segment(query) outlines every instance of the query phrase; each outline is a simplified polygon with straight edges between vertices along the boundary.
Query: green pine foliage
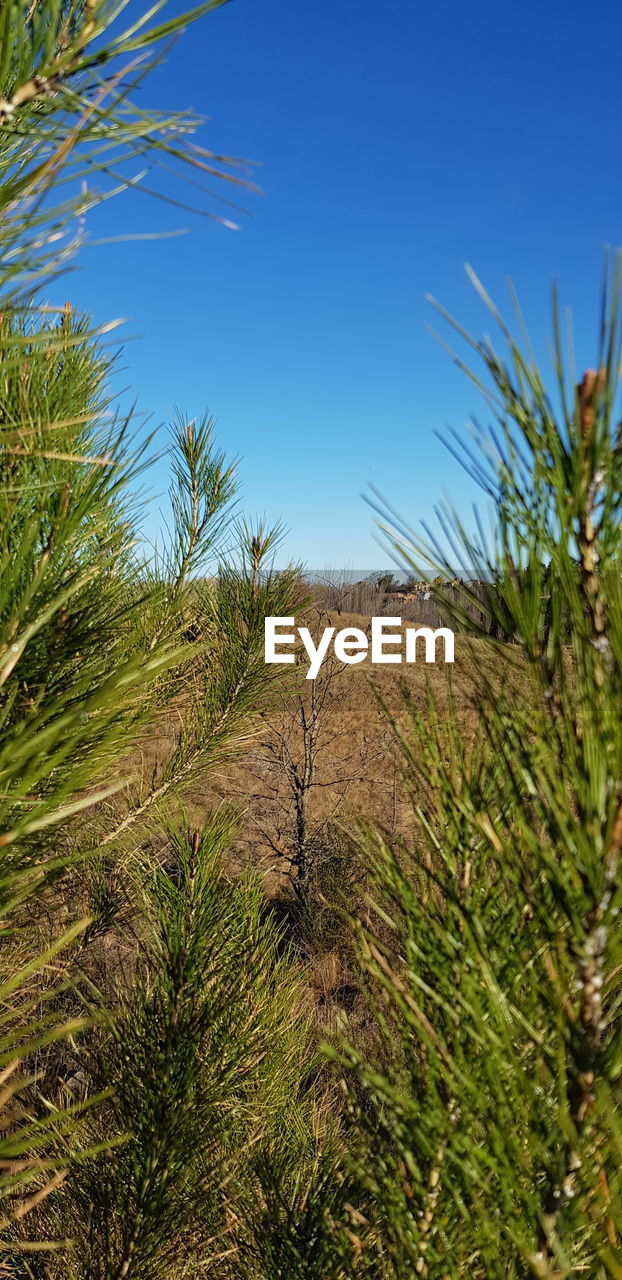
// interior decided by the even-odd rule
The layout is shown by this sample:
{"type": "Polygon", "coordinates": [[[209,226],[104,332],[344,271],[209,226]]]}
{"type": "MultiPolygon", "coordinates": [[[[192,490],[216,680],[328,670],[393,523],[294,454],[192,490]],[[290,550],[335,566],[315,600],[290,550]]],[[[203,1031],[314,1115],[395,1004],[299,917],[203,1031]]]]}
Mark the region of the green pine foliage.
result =
{"type": "Polygon", "coordinates": [[[79,796],[124,748],[140,702],[139,687],[164,665],[165,647],[148,655],[140,642],[141,590],[139,565],[133,552],[131,529],[134,519],[126,494],[138,461],[126,449],[126,423],[107,422],[104,384],[109,362],[97,343],[87,337],[86,323],[65,312],[60,322],[36,323],[33,331],[22,317],[5,322],[2,409],[4,442],[1,463],[2,649],[3,720],[2,753],[3,846],[7,847],[47,828],[62,806],[79,804],[79,796]]]}
{"type": "MultiPolygon", "coordinates": [[[[605,300],[597,369],[569,379],[557,344],[558,385],[554,397],[546,392],[532,353],[524,354],[501,321],[509,357],[498,356],[489,342],[473,344],[488,373],[487,398],[497,423],[480,441],[484,457],[469,453],[470,467],[494,502],[491,539],[441,512],[442,539],[425,545],[391,520],[383,526],[409,564],[432,566],[446,578],[454,556],[488,582],[486,608],[514,641],[504,645],[486,635],[470,655],[478,738],[467,737],[454,711],[443,723],[430,702],[425,716],[411,708],[396,729],[416,825],[412,848],[391,849],[380,833],[368,832],[362,842],[375,874],[382,937],[360,932],[361,961],[371,982],[387,1053],[375,1066],[351,1046],[341,1056],[358,1078],[366,1104],[356,1108],[361,1169],[390,1276],[558,1279],[586,1275],[601,1280],[622,1274],[619,975],[622,958],[619,855],[622,844],[621,600],[620,577],[621,436],[614,410],[620,367],[619,265],[605,300]]],[[[455,614],[464,622],[471,591],[464,586],[455,614]]]]}
{"type": "MultiPolygon", "coordinates": [[[[167,577],[137,553],[136,500],[127,496],[145,448],[132,448],[127,423],[110,420],[105,381],[109,362],[82,323],[65,311],[60,322],[36,323],[33,332],[17,317],[5,326],[5,445],[2,457],[2,717],[2,910],[9,938],[2,951],[0,977],[6,1007],[3,1067],[7,1071],[5,1101],[9,1111],[3,1151],[5,1196],[11,1195],[5,1226],[23,1221],[26,1183],[36,1210],[40,1193],[65,1175],[67,1160],[115,1139],[118,1127],[78,1140],[76,1123],[87,1100],[65,1106],[63,1081],[81,1069],[73,1050],[60,1052],[59,1037],[72,1038],[101,1014],[74,989],[90,949],[127,908],[127,887],[118,858],[136,858],[147,839],[171,840],[161,826],[166,810],[215,761],[222,762],[250,730],[250,718],[270,692],[262,664],[264,612],[290,608],[298,585],[295,572],[275,575],[264,562],[273,545],[270,531],[228,527],[239,562],[210,581],[190,576],[221,553],[235,482],[232,470],[204,430],[186,451],[179,447],[179,430],[172,436],[173,493],[192,493],[197,504],[174,503],[167,577]],[[172,716],[179,726],[170,751],[147,774],[136,771],[136,755],[172,716]],[[59,884],[63,875],[80,918],[58,937],[54,922],[65,906],[59,884]],[[61,982],[48,984],[47,970],[62,948],[61,982]],[[186,637],[188,615],[194,619],[195,635],[186,637]]],[[[219,937],[223,956],[229,944],[224,920],[219,937]]],[[[242,1049],[242,1039],[231,1039],[232,1060],[242,1049]]],[[[101,1090],[89,1087],[88,1106],[101,1090]]],[[[185,441],[195,440],[190,423],[185,441]]],[[[146,1084],[139,1071],[132,1083],[146,1084]]]]}
{"type": "Polygon", "coordinates": [[[304,602],[297,571],[272,568],[281,529],[247,525],[236,508],[236,464],[216,447],[213,419],[178,413],[170,431],[170,527],[152,552],[140,539],[140,480],[152,443],[120,416],[108,391],[112,359],[92,321],[39,299],[84,237],[84,212],[129,182],[127,160],[148,154],[240,185],[242,170],[189,142],[197,119],[134,106],[132,94],[168,36],[221,1],[161,22],[162,3],[123,24],[123,8],[98,0],[9,0],[0,7],[0,995],[0,1274],[40,1280],[279,1280],[580,1280],[618,1280],[622,1273],[620,1036],[622,785],[620,528],[622,437],[615,410],[621,359],[620,269],[607,276],[597,363],[580,382],[563,350],[554,309],[554,391],[548,392],[526,339],[519,345],[478,284],[507,344],[504,356],[458,329],[484,367],[475,377],[495,424],[467,446],[451,441],[492,504],[491,533],[467,528],[450,508],[440,509],[440,534],[422,542],[390,512],[383,526],[393,549],[415,576],[426,570],[439,608],[458,623],[478,727],[474,734],[451,700],[441,715],[431,695],[422,713],[407,700],[392,721],[413,818],[409,840],[359,825],[360,884],[374,885],[363,917],[352,922],[359,967],[351,975],[367,1008],[365,1035],[319,1049],[306,972],[268,910],[258,880],[230,874],[237,819],[224,808],[190,819],[198,790],[246,744],[280,674],[263,663],[264,617],[294,613],[304,602]],[[457,565],[480,589],[454,582],[457,565]]]}
{"type": "Polygon", "coordinates": [[[145,186],[144,178],[161,167],[204,193],[196,210],[206,217],[229,222],[211,208],[214,200],[237,211],[238,188],[249,189],[248,166],[202,147],[194,138],[201,121],[192,113],[150,109],[134,99],[171,38],[187,24],[222,6],[227,0],[205,0],[189,11],[166,16],[167,0],[127,13],[127,4],[106,0],[4,0],[0,14],[0,207],[3,225],[0,234],[0,291],[3,303],[32,290],[33,285],[56,277],[84,241],[86,215],[95,205],[132,185],[150,194],[161,193],[159,186],[145,186]],[[130,162],[139,159],[149,163],[139,170],[130,162]],[[215,181],[221,186],[216,198],[211,185],[215,181]]]}
{"type": "Polygon", "coordinates": [[[208,820],[203,832],[189,832],[180,822],[168,826],[167,860],[158,866],[147,860],[135,874],[135,914],[143,922],[133,984],[121,994],[112,1020],[90,1047],[86,1038],[83,1060],[96,1088],[113,1090],[113,1101],[96,1113],[97,1137],[116,1132],[122,1145],[77,1169],[59,1209],[63,1230],[76,1240],[67,1270],[58,1273],[83,1278],[174,1276],[239,1274],[238,1252],[247,1230],[235,1209],[256,1159],[276,1141],[291,1141],[288,1122],[296,1113],[301,1077],[310,1059],[310,1033],[298,979],[284,955],[279,957],[277,929],[262,920],[263,896],[258,882],[226,880],[221,862],[234,834],[235,818],[223,810],[208,820]]]}
{"type": "MultiPolygon", "coordinates": [[[[89,174],[112,176],[119,190],[125,185],[123,163],[139,154],[181,163],[238,183],[234,168],[189,141],[197,119],[133,107],[130,90],[153,64],[161,41],[216,4],[154,24],[160,5],[141,14],[124,30],[120,7],[93,0],[41,0],[27,6],[9,0],[0,13],[0,398],[0,879],[2,1029],[0,1033],[0,1263],[25,1276],[54,1256],[65,1275],[69,1249],[55,1195],[63,1185],[68,1208],[78,1193],[68,1173],[127,1136],[107,1099],[116,1087],[122,1100],[145,1085],[144,1115],[148,1115],[149,1081],[116,1079],[112,1058],[95,1066],[85,1086],[77,1061],[79,1036],[104,1018],[102,1001],[86,974],[91,955],[108,928],[131,915],[121,856],[135,859],[154,830],[153,823],[213,759],[222,760],[246,732],[267,685],[260,680],[258,611],[290,608],[297,575],[273,575],[269,566],[272,534],[233,529],[230,507],[235,487],[234,469],[215,448],[209,424],[176,423],[171,444],[173,522],[163,561],[140,552],[140,502],[135,489],[150,447],[117,412],[107,390],[111,360],[93,326],[70,309],[40,305],[35,289],[58,273],[84,233],[74,217],[111,192],[88,187],[89,174]],[[255,579],[237,587],[202,584],[199,574],[226,552],[252,559],[255,579]],[[150,771],[136,767],[145,743],[172,714],[180,725],[171,755],[150,771]],[[96,1075],[112,1082],[102,1093],[90,1085],[96,1075]],[[188,618],[200,619],[199,634],[188,635],[188,618]],[[219,627],[238,638],[229,649],[219,627]],[[53,199],[67,182],[68,196],[53,199]]],[[[230,947],[223,919],[221,943],[230,954],[236,937],[232,907],[230,947]]],[[[137,1188],[135,1218],[152,1214],[137,1188]]],[[[141,1256],[150,1256],[162,1234],[149,1243],[141,1236],[141,1256]]],[[[137,1012],[135,1031],[148,1017],[147,996],[137,1012]]]]}
{"type": "MultiPolygon", "coordinates": [[[[67,863],[68,845],[58,834],[58,825],[114,789],[112,770],[141,714],[141,693],[172,658],[170,646],[148,656],[132,643],[137,629],[126,515],[120,493],[132,470],[124,458],[124,428],[106,429],[104,454],[102,383],[106,360],[67,311],[59,322],[11,315],[3,320],[2,423],[3,444],[0,468],[0,644],[2,736],[0,742],[0,907],[6,936],[0,962],[6,1031],[2,1054],[9,1114],[21,1115],[24,1090],[40,1094],[40,1054],[59,1034],[77,1030],[84,1020],[79,1011],[69,1014],[43,976],[61,947],[69,946],[89,921],[45,932],[42,955],[35,959],[38,935],[23,930],[34,899],[67,863]],[[44,986],[39,1001],[32,997],[32,981],[37,973],[44,986]]],[[[30,1180],[40,1181],[42,1167],[57,1173],[58,1149],[68,1122],[50,1117],[40,1100],[30,1121],[3,1131],[3,1189],[16,1187],[22,1196],[30,1180]]]]}

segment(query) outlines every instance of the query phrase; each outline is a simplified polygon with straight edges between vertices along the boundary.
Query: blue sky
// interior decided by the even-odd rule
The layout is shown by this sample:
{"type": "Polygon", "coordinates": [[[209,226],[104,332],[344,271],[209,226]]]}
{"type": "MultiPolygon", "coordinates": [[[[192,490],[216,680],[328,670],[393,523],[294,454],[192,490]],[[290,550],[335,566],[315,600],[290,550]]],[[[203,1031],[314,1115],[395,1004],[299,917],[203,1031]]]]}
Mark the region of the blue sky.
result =
{"type": "MultiPolygon", "coordinates": [[[[218,420],[218,443],[239,457],[244,510],[282,519],[289,530],[280,558],[302,558],[309,566],[369,566],[388,562],[373,540],[373,515],[360,496],[371,480],[412,523],[428,518],[444,489],[464,511],[477,492],[433,434],[448,421],[459,428],[480,406],[475,392],[425,326],[436,321],[424,296],[430,292],[478,336],[491,325],[463,270],[470,261],[493,296],[506,307],[505,280],[512,277],[544,365],[554,279],[574,312],[578,366],[594,363],[597,304],[603,247],[622,243],[619,80],[622,10],[613,0],[588,8],[577,0],[471,0],[355,0],[234,0],[183,35],[140,93],[144,104],[192,109],[210,117],[198,140],[216,150],[257,160],[262,196],[248,196],[240,233],[133,193],[107,204],[88,218],[91,237],[189,228],[184,237],[87,248],[59,290],[101,321],[127,316],[123,377],[154,424],[167,422],[176,404],[193,417],[208,407],[218,420]]],[[[167,476],[159,464],[150,475],[155,500],[146,528],[154,535],[167,476]]],[[[167,180],[165,189],[184,200],[193,193],[167,180]]]]}

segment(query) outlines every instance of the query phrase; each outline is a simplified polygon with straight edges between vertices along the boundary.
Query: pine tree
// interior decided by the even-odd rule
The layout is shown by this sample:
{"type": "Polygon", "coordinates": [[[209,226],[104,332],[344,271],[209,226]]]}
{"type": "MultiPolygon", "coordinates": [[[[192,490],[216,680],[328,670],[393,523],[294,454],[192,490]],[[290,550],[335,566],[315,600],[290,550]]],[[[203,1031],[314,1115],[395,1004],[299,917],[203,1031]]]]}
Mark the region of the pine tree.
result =
{"type": "Polygon", "coordinates": [[[58,1273],[86,1280],[196,1275],[199,1266],[204,1274],[238,1275],[246,1228],[238,1219],[242,1202],[248,1200],[252,1165],[266,1145],[291,1138],[285,1131],[310,1054],[310,1035],[299,979],[279,949],[277,928],[263,920],[263,895],[259,881],[226,879],[222,862],[233,836],[236,818],[223,810],[207,819],[203,831],[189,831],[183,819],[167,824],[167,862],[157,865],[145,857],[134,875],[134,916],[143,922],[133,983],[120,992],[112,1020],[85,1046],[83,1061],[98,1087],[112,1090],[112,1101],[93,1115],[98,1136],[116,1134],[121,1144],[75,1170],[57,1210],[65,1233],[70,1227],[75,1246],[58,1273]]]}
{"type": "MultiPolygon", "coordinates": [[[[412,569],[432,568],[447,581],[460,563],[465,577],[485,583],[485,611],[513,641],[502,645],[482,627],[477,638],[459,640],[478,728],[466,727],[455,710],[442,718],[430,697],[425,716],[409,706],[395,725],[413,809],[414,841],[397,849],[379,832],[367,831],[361,842],[376,876],[379,931],[359,931],[363,968],[371,983],[386,1052],[371,1063],[352,1045],[340,1055],[360,1083],[352,1104],[360,1139],[358,1169],[367,1194],[367,1218],[369,1274],[437,1278],[607,1278],[622,1275],[619,974],[622,957],[619,856],[622,839],[622,785],[620,523],[622,441],[615,411],[620,354],[619,261],[604,293],[598,360],[581,381],[565,370],[555,306],[556,392],[547,393],[532,352],[520,348],[484,293],[509,349],[505,360],[487,341],[471,343],[489,378],[480,380],[496,425],[479,433],[480,455],[468,446],[466,463],[493,502],[492,534],[471,533],[451,510],[441,511],[441,536],[431,542],[420,539],[390,515],[382,520],[393,547],[412,569]]],[[[473,591],[464,584],[450,606],[438,587],[438,608],[467,628],[473,591]]]]}
{"type": "Polygon", "coordinates": [[[137,551],[138,509],[134,486],[149,451],[113,409],[106,384],[111,361],[89,321],[41,303],[41,285],[50,285],[84,238],[83,216],[93,204],[129,184],[125,162],[141,155],[185,164],[234,184],[248,185],[235,163],[219,159],[189,140],[199,124],[194,116],[150,111],[132,104],[131,93],[158,57],[158,47],[183,24],[218,6],[217,0],[160,23],[149,8],[123,30],[119,8],[98,0],[7,0],[0,16],[0,683],[0,916],[2,920],[0,1069],[2,1124],[0,1135],[1,1247],[11,1274],[32,1274],[25,1259],[56,1251],[67,1267],[66,1241],[56,1235],[55,1196],[73,1162],[81,1166],[120,1135],[117,1124],[96,1135],[84,1117],[103,1101],[91,1087],[76,1089],[75,1061],[80,1037],[102,1013],[100,1000],[86,999],[81,972],[90,948],[120,910],[126,895],[117,883],[120,852],[137,852],[160,803],[179,795],[210,759],[221,759],[247,729],[247,714],[261,701],[257,613],[261,604],[289,607],[296,574],[274,575],[265,565],[272,539],[264,530],[257,545],[248,532],[238,539],[242,561],[261,577],[260,598],[242,568],[235,594],[229,579],[203,592],[195,577],[201,565],[218,556],[234,483],[232,470],[214,448],[209,429],[178,424],[172,442],[174,525],[165,572],[137,551]],[[170,759],[160,762],[158,776],[135,777],[135,760],[148,728],[153,733],[182,688],[191,701],[170,759]],[[188,644],[187,615],[200,596],[203,634],[200,643],[188,644]],[[113,176],[114,188],[89,187],[90,175],[113,176]]]}

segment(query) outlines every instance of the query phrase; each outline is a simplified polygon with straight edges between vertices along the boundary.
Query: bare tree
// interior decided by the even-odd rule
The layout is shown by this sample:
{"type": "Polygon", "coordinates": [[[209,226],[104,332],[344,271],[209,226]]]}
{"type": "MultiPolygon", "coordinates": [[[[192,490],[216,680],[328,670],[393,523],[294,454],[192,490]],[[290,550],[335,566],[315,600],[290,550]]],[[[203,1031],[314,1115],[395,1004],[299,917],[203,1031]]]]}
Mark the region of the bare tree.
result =
{"type": "Polygon", "coordinates": [[[264,841],[278,859],[276,869],[290,880],[299,903],[303,905],[308,899],[310,878],[322,853],[322,842],[328,828],[335,819],[351,786],[369,779],[369,765],[383,753],[382,742],[374,735],[357,735],[357,752],[353,759],[344,748],[345,740],[352,735],[352,715],[343,667],[334,660],[326,660],[316,680],[304,682],[304,687],[289,696],[280,718],[264,715],[266,734],[251,761],[251,770],[270,797],[270,824],[255,816],[255,824],[264,841]],[[319,813],[313,809],[312,794],[320,789],[330,790],[330,801],[319,813]]]}

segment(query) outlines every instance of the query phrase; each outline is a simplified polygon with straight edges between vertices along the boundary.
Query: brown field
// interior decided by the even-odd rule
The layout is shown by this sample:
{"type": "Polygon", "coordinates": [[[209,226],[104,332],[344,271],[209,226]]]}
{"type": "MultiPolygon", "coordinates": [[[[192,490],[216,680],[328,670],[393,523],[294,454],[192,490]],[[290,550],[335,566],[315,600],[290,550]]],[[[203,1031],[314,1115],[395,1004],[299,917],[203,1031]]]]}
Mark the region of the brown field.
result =
{"type": "MultiPolygon", "coordinates": [[[[372,665],[369,658],[354,666],[325,662],[315,683],[306,679],[307,657],[294,668],[281,668],[288,676],[286,691],[274,697],[271,710],[258,725],[256,735],[243,757],[191,791],[191,809],[197,820],[216,803],[229,802],[240,809],[243,823],[235,850],[234,867],[251,866],[265,874],[268,894],[284,883],[275,846],[286,855],[291,846],[293,813],[292,795],[283,765],[274,760],[274,744],[288,751],[297,763],[305,755],[299,709],[309,715],[314,684],[319,707],[315,780],[309,794],[309,821],[312,832],[320,834],[332,822],[349,826],[361,817],[381,825],[393,834],[408,834],[410,804],[401,794],[394,733],[388,716],[404,717],[405,693],[417,709],[424,711],[429,690],[441,714],[452,692],[457,711],[465,726],[476,723],[469,697],[473,670],[483,644],[456,636],[455,664],[372,665]]],[[[357,614],[322,612],[320,626],[358,627],[370,633],[370,619],[357,614]]]]}
{"type": "MultiPolygon", "coordinates": [[[[225,803],[241,815],[238,836],[232,847],[228,872],[234,876],[249,868],[262,876],[268,909],[281,913],[307,973],[310,1004],[323,1031],[333,1030],[347,1018],[351,1031],[362,1034],[368,1020],[361,994],[353,983],[347,934],[340,929],[337,916],[345,894],[349,909],[358,913],[364,898],[359,860],[352,856],[345,833],[353,833],[361,820],[368,821],[408,847],[414,835],[413,807],[401,783],[399,759],[391,716],[405,724],[407,700],[425,716],[430,693],[441,720],[452,696],[458,718],[467,732],[477,721],[470,700],[474,674],[483,663],[486,645],[456,635],[455,664],[372,665],[369,659],[352,667],[326,661],[315,683],[306,679],[307,661],[279,669],[284,679],[277,680],[269,709],[259,717],[243,752],[217,769],[195,779],[183,802],[191,825],[200,828],[208,814],[225,803]],[[315,699],[317,732],[313,744],[313,771],[305,803],[306,834],[313,866],[310,918],[302,930],[296,915],[291,859],[295,844],[296,803],[288,761],[303,775],[306,745],[302,717],[309,723],[315,699]]],[[[133,964],[133,942],[115,927],[92,950],[97,975],[120,976],[133,964]]],[[[172,719],[156,739],[146,744],[138,769],[144,775],[173,748],[176,725],[172,719]]],[[[313,632],[332,624],[338,629],[358,626],[369,633],[370,619],[361,615],[322,611],[314,620],[303,619],[313,632]]]]}

